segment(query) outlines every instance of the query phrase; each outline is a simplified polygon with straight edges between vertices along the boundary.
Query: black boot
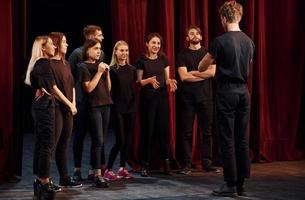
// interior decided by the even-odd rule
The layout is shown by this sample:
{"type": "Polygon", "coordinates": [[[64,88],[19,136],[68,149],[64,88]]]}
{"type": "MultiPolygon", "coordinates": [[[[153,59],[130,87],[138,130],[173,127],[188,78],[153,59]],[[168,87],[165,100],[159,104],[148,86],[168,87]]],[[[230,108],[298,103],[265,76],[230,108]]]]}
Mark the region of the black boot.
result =
{"type": "Polygon", "coordinates": [[[40,180],[39,179],[35,179],[33,183],[33,187],[34,193],[33,200],[38,200],[38,189],[40,184],[40,180]]]}
{"type": "Polygon", "coordinates": [[[169,159],[165,159],[164,162],[164,174],[171,175],[171,171],[170,160],[169,159]]]}
{"type": "Polygon", "coordinates": [[[50,184],[51,183],[42,184],[41,182],[38,187],[37,193],[38,199],[39,200],[54,200],[55,198],[56,193],[50,184]]]}

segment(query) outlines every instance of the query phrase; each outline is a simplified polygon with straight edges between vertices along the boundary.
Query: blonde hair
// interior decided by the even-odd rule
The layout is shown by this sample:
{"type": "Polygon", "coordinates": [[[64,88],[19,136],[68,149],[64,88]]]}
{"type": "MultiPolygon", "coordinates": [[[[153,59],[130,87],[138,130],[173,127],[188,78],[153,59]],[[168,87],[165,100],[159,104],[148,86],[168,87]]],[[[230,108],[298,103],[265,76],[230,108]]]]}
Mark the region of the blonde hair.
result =
{"type": "Polygon", "coordinates": [[[31,58],[29,62],[26,74],[26,77],[24,82],[28,85],[31,85],[30,75],[37,60],[38,60],[43,57],[43,53],[42,48],[47,42],[49,37],[47,36],[37,36],[33,44],[32,49],[31,58]]]}
{"type": "Polygon", "coordinates": [[[243,9],[241,4],[237,3],[235,0],[231,0],[224,3],[219,9],[219,14],[224,17],[226,18],[227,22],[231,23],[235,23],[240,21],[242,17],[243,13],[243,9]]]}
{"type": "MultiPolygon", "coordinates": [[[[116,55],[115,54],[115,53],[117,50],[119,46],[123,45],[129,47],[127,43],[128,42],[122,41],[124,40],[120,40],[116,42],[113,49],[112,58],[110,64],[110,66],[114,66],[112,67],[116,68],[120,67],[118,65],[118,60],[116,55]]],[[[127,60],[127,64],[129,64],[129,56],[128,54],[127,60]]]]}

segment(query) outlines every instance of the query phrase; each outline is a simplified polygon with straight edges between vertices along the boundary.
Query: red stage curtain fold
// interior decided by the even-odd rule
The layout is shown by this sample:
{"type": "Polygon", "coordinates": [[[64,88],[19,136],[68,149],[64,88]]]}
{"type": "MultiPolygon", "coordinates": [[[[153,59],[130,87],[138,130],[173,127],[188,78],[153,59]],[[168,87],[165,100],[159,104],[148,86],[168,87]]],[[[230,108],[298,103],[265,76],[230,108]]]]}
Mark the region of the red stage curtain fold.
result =
{"type": "Polygon", "coordinates": [[[13,21],[12,0],[5,0],[0,2],[0,23],[1,27],[0,32],[0,47],[0,88],[1,93],[0,104],[0,164],[0,184],[2,181],[6,181],[13,172],[11,168],[10,168],[14,158],[12,158],[10,154],[10,150],[12,149],[13,140],[13,44],[12,31],[13,21]]]}

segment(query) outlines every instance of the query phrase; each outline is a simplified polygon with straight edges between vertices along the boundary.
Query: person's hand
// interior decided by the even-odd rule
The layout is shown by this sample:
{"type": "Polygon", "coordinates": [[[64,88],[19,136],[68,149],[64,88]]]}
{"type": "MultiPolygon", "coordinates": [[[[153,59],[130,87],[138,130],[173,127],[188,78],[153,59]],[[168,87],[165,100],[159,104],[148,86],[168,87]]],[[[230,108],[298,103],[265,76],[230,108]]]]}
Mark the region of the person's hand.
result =
{"type": "Polygon", "coordinates": [[[104,63],[105,67],[105,72],[109,72],[110,67],[109,66],[108,64],[104,63]]]}
{"type": "Polygon", "coordinates": [[[99,62],[98,68],[98,72],[103,73],[106,69],[107,67],[107,65],[109,70],[109,67],[106,63],[101,62],[100,64],[99,62]]]}
{"type": "Polygon", "coordinates": [[[156,76],[152,76],[154,77],[150,77],[149,80],[150,84],[155,88],[153,89],[156,89],[160,87],[160,83],[157,81],[156,76]]]}
{"type": "Polygon", "coordinates": [[[72,104],[70,107],[70,110],[73,116],[74,115],[77,113],[77,107],[76,109],[75,105],[72,104]]]}
{"type": "Polygon", "coordinates": [[[174,92],[177,88],[177,81],[174,79],[168,79],[167,81],[167,85],[171,86],[170,87],[170,92],[174,92]]]}

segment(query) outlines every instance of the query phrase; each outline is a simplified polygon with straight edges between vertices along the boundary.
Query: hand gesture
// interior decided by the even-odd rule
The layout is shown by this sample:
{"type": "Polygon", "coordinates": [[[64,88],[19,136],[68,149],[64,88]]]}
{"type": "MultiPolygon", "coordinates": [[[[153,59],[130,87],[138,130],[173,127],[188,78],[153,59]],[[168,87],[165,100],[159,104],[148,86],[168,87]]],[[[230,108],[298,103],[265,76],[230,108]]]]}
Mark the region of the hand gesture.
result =
{"type": "Polygon", "coordinates": [[[107,65],[109,70],[109,66],[106,64],[102,62],[100,64],[99,62],[98,68],[98,72],[99,72],[103,73],[106,69],[107,67],[107,65]]]}
{"type": "Polygon", "coordinates": [[[174,92],[177,88],[177,81],[174,79],[168,79],[168,84],[170,87],[170,92],[174,92]]]}
{"type": "Polygon", "coordinates": [[[149,80],[150,84],[155,88],[153,89],[156,89],[160,87],[160,83],[157,81],[156,76],[152,76],[154,77],[150,77],[149,80]]]}

